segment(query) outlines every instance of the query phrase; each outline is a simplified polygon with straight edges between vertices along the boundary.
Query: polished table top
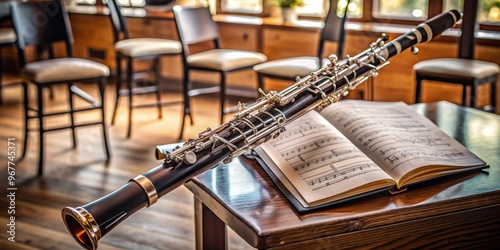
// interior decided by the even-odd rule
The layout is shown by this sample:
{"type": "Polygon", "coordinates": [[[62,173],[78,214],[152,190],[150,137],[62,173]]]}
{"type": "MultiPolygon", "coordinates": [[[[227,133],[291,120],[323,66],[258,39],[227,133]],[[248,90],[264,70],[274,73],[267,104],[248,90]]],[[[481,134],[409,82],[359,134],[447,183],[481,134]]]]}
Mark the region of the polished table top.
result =
{"type": "Polygon", "coordinates": [[[201,174],[185,185],[192,191],[199,200],[209,208],[223,221],[251,245],[258,248],[300,243],[312,239],[362,230],[368,230],[390,224],[410,221],[488,206],[500,204],[500,116],[468,108],[461,107],[447,102],[441,102],[434,104],[418,104],[412,106],[420,113],[432,120],[444,131],[459,141],[490,165],[488,169],[446,177],[411,187],[405,192],[395,195],[382,193],[334,206],[327,209],[301,214],[297,213],[254,160],[239,157],[227,165],[223,164],[201,174]]]}

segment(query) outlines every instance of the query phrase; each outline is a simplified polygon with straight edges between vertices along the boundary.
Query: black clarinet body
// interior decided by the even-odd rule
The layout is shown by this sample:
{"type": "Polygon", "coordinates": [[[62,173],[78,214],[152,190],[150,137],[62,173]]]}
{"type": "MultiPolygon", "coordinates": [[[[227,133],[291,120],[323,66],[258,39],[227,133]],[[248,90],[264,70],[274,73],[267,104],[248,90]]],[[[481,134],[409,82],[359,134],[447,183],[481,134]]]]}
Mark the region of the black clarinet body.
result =
{"type": "Polygon", "coordinates": [[[190,140],[172,150],[159,145],[156,150],[156,158],[165,160],[162,164],[141,175],[134,178],[117,190],[95,201],[76,208],[67,207],[62,210],[62,217],[69,232],[81,246],[87,249],[97,249],[99,240],[124,220],[139,210],[152,205],[160,198],[198,174],[223,162],[227,162],[247,151],[278,136],[284,129],[286,124],[313,109],[319,109],[339,100],[358,85],[370,77],[376,77],[379,69],[387,65],[388,59],[419,43],[429,41],[454,25],[460,18],[460,12],[453,10],[437,16],[419,25],[406,34],[400,36],[388,43],[385,34],[366,50],[355,56],[340,61],[334,56],[329,57],[331,64],[301,79],[297,79],[295,84],[280,92],[271,91],[267,94],[262,91],[263,96],[248,108],[241,104],[240,111],[233,119],[214,130],[209,129],[200,133],[199,138],[190,140]]]}

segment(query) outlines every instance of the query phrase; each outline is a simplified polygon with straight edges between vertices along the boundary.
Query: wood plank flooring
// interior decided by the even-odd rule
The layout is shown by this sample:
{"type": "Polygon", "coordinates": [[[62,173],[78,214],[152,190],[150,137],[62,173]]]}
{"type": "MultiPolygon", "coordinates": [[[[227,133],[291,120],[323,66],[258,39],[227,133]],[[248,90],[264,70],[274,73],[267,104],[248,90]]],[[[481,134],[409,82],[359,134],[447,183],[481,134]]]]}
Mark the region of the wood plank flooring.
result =
{"type": "MultiPolygon", "coordinates": [[[[79,206],[95,200],[113,191],[123,185],[132,177],[145,172],[159,164],[154,157],[154,149],[157,144],[176,143],[180,127],[181,105],[164,107],[163,119],[157,119],[157,112],[155,108],[136,110],[133,114],[132,139],[126,139],[126,99],[121,100],[116,124],[108,127],[112,157],[110,161],[106,161],[101,136],[101,128],[97,126],[77,128],[77,149],[72,149],[70,130],[55,131],[45,134],[45,168],[43,177],[36,177],[38,156],[38,132],[29,133],[27,154],[23,161],[16,161],[15,186],[17,190],[15,194],[15,243],[8,241],[9,205],[10,201],[7,195],[7,138],[14,138],[17,155],[21,153],[23,137],[22,133],[23,125],[21,86],[3,89],[4,104],[0,106],[0,225],[0,249],[81,249],[66,230],[60,215],[62,208],[79,206]]],[[[152,207],[143,209],[124,222],[99,241],[99,249],[195,249],[193,195],[184,187],[180,187],[162,198],[152,207]]],[[[197,137],[198,133],[209,127],[213,128],[218,126],[218,99],[213,96],[193,98],[192,106],[194,114],[195,125],[186,127],[184,140],[197,137]]],[[[62,86],[56,86],[54,101],[46,98],[47,110],[60,110],[66,107],[66,89],[62,86]]],[[[247,249],[252,248],[230,230],[228,230],[230,249],[247,249]]],[[[114,97],[114,87],[111,83],[107,89],[107,122],[109,125],[114,97]]],[[[181,100],[180,92],[164,91],[163,100],[181,100]]],[[[92,120],[99,116],[97,112],[90,112],[77,117],[77,122],[92,120]]],[[[69,117],[47,119],[46,126],[68,123],[69,117]]],[[[83,88],[91,93],[97,93],[94,84],[83,84],[83,88]]],[[[140,96],[135,101],[143,103],[155,98],[152,96],[140,96]]],[[[8,81],[16,81],[15,77],[3,76],[8,81]]],[[[37,121],[30,122],[30,127],[37,128],[37,121]]]]}

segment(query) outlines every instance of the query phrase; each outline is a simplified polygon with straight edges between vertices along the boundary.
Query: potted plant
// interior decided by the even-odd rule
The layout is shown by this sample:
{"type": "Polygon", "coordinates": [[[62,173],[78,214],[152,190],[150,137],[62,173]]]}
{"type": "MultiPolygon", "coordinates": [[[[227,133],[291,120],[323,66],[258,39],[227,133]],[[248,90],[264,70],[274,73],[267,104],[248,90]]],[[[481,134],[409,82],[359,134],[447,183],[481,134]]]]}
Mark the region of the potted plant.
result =
{"type": "Polygon", "coordinates": [[[304,6],[304,0],[273,0],[273,4],[281,8],[281,10],[283,21],[288,22],[293,22],[297,20],[297,13],[295,12],[295,8],[304,6]]]}

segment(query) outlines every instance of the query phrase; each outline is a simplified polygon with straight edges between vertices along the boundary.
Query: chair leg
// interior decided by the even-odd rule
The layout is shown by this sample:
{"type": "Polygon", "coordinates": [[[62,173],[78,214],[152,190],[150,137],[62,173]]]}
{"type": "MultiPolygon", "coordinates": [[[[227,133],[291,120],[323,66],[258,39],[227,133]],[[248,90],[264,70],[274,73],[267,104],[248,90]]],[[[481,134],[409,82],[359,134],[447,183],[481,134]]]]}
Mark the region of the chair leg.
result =
{"type": "Polygon", "coordinates": [[[188,115],[190,119],[190,125],[192,125],[194,124],[194,120],[191,112],[190,103],[190,97],[188,93],[189,91],[189,86],[190,82],[189,71],[188,69],[184,69],[183,95],[184,101],[184,116],[188,115]]]}
{"type": "Polygon", "coordinates": [[[119,94],[121,87],[121,74],[122,76],[121,67],[121,58],[117,53],[116,58],[116,74],[115,87],[116,87],[115,103],[111,120],[111,125],[114,125],[115,120],[118,106],[120,96],[119,94]]]}
{"type": "Polygon", "coordinates": [[[417,72],[416,80],[416,84],[415,97],[415,103],[420,103],[421,101],[422,84],[422,77],[419,76],[417,72]]]}
{"type": "Polygon", "coordinates": [[[50,100],[54,100],[54,92],[52,86],[50,86],[48,87],[49,91],[49,98],[50,100]]]}
{"type": "Polygon", "coordinates": [[[477,89],[479,84],[477,80],[474,80],[472,85],[471,86],[471,94],[470,99],[471,107],[476,108],[477,108],[477,89]]]}
{"type": "Polygon", "coordinates": [[[490,93],[490,101],[493,109],[492,110],[493,113],[496,113],[497,109],[497,105],[496,94],[497,86],[498,74],[497,74],[493,76],[491,80],[490,93]]]}
{"type": "Polygon", "coordinates": [[[262,74],[258,73],[257,72],[258,85],[258,89],[266,90],[265,89],[264,84],[265,84],[264,80],[264,76],[262,74]]]}
{"type": "Polygon", "coordinates": [[[99,79],[98,80],[98,84],[100,96],[101,108],[101,122],[103,134],[103,140],[105,148],[106,156],[109,161],[110,157],[110,152],[108,144],[108,140],[106,128],[105,117],[105,94],[106,78],[101,78],[99,79]]]}
{"type": "Polygon", "coordinates": [[[75,149],[77,146],[75,130],[74,114],[73,95],[72,88],[73,84],[71,81],[68,85],[68,99],[70,110],[69,112],[70,116],[71,128],[72,136],[73,148],[75,149]]]}
{"type": "Polygon", "coordinates": [[[190,98],[188,94],[189,88],[189,70],[184,65],[183,80],[183,90],[182,88],[183,96],[183,115],[182,115],[180,131],[178,140],[181,140],[183,136],[184,128],[185,124],[186,116],[189,116],[190,122],[192,126],[193,124],[193,119],[191,115],[190,108],[190,98]]]}
{"type": "Polygon", "coordinates": [[[44,158],[44,134],[43,113],[43,88],[39,86],[37,88],[38,116],[39,124],[39,153],[38,172],[38,176],[42,176],[43,174],[44,158]]]}
{"type": "Polygon", "coordinates": [[[19,160],[21,160],[25,157],[27,148],[28,134],[28,123],[29,119],[28,114],[29,107],[28,100],[28,88],[27,83],[23,82],[22,83],[23,95],[24,115],[24,139],[22,152],[20,158],[19,156],[19,160]]]}
{"type": "Polygon", "coordinates": [[[132,58],[128,57],[127,60],[127,68],[126,73],[127,77],[126,81],[128,92],[128,117],[127,134],[126,138],[130,138],[131,136],[131,132],[132,114],[132,110],[133,100],[132,96],[133,96],[132,92],[133,72],[133,62],[132,58]]]}
{"type": "Polygon", "coordinates": [[[4,104],[3,103],[2,85],[2,78],[3,74],[2,69],[2,57],[1,55],[2,49],[0,46],[0,105],[4,104]]]}
{"type": "Polygon", "coordinates": [[[220,79],[220,119],[220,124],[223,124],[224,120],[224,116],[225,114],[224,109],[226,96],[225,92],[226,86],[226,77],[224,72],[221,72],[220,79]]]}
{"type": "Polygon", "coordinates": [[[462,85],[462,98],[461,105],[464,106],[468,106],[467,99],[467,87],[466,85],[462,85]]]}
{"type": "Polygon", "coordinates": [[[157,103],[158,115],[158,119],[162,119],[162,115],[161,96],[161,92],[159,70],[159,58],[155,58],[153,61],[154,73],[154,80],[156,87],[156,95],[157,103]]]}

